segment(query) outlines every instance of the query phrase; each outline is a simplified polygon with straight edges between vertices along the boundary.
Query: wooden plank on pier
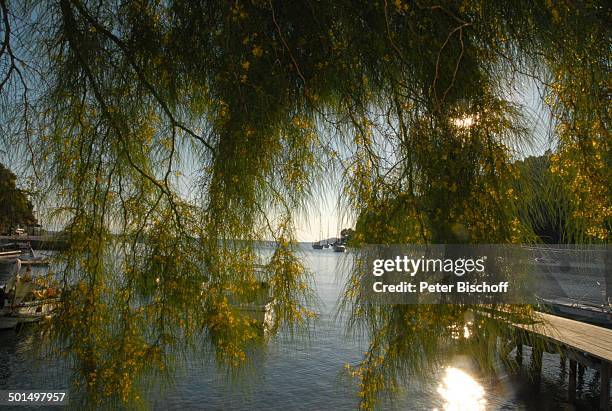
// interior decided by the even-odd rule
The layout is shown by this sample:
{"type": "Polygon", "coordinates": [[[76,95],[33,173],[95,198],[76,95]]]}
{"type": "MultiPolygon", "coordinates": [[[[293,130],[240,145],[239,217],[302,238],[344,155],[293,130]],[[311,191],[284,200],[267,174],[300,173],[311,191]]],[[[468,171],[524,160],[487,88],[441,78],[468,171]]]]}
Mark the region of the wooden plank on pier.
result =
{"type": "Polygon", "coordinates": [[[561,344],[573,349],[590,355],[608,363],[612,363],[612,330],[578,321],[544,313],[537,312],[535,315],[536,324],[514,324],[515,327],[543,336],[556,343],[561,344]]]}

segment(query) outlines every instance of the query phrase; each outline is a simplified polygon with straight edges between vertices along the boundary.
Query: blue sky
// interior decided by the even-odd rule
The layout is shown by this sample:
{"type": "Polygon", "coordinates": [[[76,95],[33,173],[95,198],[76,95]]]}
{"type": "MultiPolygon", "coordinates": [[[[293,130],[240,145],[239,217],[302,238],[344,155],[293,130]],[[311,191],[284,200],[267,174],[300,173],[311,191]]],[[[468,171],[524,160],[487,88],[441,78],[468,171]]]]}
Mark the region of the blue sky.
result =
{"type": "MultiPolygon", "coordinates": [[[[342,228],[353,227],[355,217],[340,207],[341,187],[341,174],[330,172],[327,176],[328,181],[314,197],[305,212],[297,216],[297,237],[299,241],[315,241],[327,237],[328,229],[330,237],[338,236],[342,228]]],[[[550,115],[547,108],[542,105],[542,98],[536,83],[523,75],[515,81],[513,89],[508,92],[511,100],[521,105],[531,130],[532,143],[529,147],[516,147],[517,157],[525,157],[531,155],[539,155],[554,147],[550,134],[550,115]]],[[[26,164],[27,153],[12,146],[6,147],[6,140],[2,139],[0,149],[0,161],[13,170],[19,176],[22,187],[26,185],[29,173],[26,164]]],[[[185,198],[192,198],[191,188],[193,184],[197,162],[192,154],[188,152],[184,154],[183,169],[183,176],[176,181],[180,191],[185,198]]],[[[44,226],[48,226],[49,222],[42,213],[38,213],[44,226]]]]}

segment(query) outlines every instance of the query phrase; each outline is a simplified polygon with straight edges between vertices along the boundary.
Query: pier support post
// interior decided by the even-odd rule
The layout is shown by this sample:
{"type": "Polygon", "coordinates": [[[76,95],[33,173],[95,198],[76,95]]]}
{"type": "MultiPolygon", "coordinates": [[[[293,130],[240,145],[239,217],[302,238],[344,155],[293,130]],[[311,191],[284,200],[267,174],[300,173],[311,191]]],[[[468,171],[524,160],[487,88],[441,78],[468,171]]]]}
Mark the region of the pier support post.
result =
{"type": "Polygon", "coordinates": [[[516,346],[516,361],[520,367],[521,364],[522,366],[523,358],[522,359],[523,352],[523,348],[522,343],[518,342],[516,346]]]}
{"type": "Polygon", "coordinates": [[[568,393],[569,403],[575,403],[576,397],[576,384],[577,368],[577,364],[575,360],[570,359],[569,364],[569,372],[568,393]]]}
{"type": "Polygon", "coordinates": [[[562,352],[560,355],[560,366],[563,370],[565,368],[566,362],[566,358],[564,354],[562,352]]]}
{"type": "Polygon", "coordinates": [[[577,380],[577,388],[580,390],[584,383],[585,366],[581,363],[579,361],[578,365],[577,380]]]}
{"type": "Polygon", "coordinates": [[[533,348],[532,346],[531,361],[530,368],[532,379],[537,390],[539,386],[541,380],[541,376],[543,353],[543,349],[541,345],[538,345],[538,342],[535,342],[533,348]]]}
{"type": "Polygon", "coordinates": [[[600,377],[601,381],[600,408],[602,411],[609,410],[608,406],[610,399],[610,364],[606,362],[602,362],[601,367],[600,377]]]}

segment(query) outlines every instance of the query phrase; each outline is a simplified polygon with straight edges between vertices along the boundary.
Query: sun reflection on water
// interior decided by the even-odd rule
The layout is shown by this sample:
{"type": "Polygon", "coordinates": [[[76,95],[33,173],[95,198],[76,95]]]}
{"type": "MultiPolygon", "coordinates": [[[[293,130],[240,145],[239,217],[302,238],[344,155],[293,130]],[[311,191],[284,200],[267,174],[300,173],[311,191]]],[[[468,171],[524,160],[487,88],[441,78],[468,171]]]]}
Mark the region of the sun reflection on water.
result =
{"type": "Polygon", "coordinates": [[[444,409],[449,411],[486,410],[486,400],[484,397],[485,392],[482,386],[467,373],[459,369],[452,367],[448,367],[443,378],[443,382],[440,386],[437,391],[441,395],[445,402],[444,409]]]}

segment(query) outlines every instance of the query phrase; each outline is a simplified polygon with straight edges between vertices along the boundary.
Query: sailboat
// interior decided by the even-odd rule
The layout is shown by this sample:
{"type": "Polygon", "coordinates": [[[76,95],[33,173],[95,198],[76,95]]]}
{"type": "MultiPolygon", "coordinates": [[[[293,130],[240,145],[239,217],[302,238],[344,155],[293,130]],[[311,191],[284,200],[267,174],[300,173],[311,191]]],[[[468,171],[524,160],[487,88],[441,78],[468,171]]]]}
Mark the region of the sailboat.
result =
{"type": "MultiPolygon", "coordinates": [[[[323,245],[322,240],[317,241],[319,242],[313,242],[312,244],[312,248],[315,249],[319,250],[324,248],[324,243],[323,245]]],[[[322,235],[321,224],[321,213],[319,216],[319,237],[320,239],[322,235]]]]}
{"type": "Polygon", "coordinates": [[[341,233],[340,235],[333,244],[333,251],[336,252],[345,252],[346,248],[346,247],[342,238],[341,233]]]}
{"type": "Polygon", "coordinates": [[[324,245],[319,242],[313,242],[312,244],[312,248],[315,249],[323,249],[324,245]]]}

